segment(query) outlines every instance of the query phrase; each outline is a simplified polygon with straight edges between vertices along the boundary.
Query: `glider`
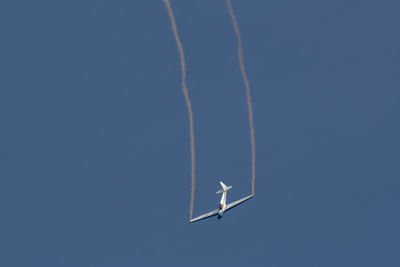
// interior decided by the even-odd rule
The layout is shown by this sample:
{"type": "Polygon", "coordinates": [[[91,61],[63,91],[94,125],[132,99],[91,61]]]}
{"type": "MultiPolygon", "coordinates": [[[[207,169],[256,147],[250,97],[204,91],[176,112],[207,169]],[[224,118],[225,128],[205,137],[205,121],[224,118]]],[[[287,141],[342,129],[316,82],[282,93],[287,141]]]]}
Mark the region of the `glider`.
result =
{"type": "Polygon", "coordinates": [[[232,186],[226,186],[221,180],[220,182],[222,189],[216,192],[216,194],[218,194],[222,193],[222,195],[221,200],[220,200],[218,209],[212,211],[202,215],[190,220],[190,223],[205,219],[213,216],[218,215],[218,219],[219,219],[223,216],[224,212],[225,212],[238,205],[244,202],[253,197],[253,195],[250,195],[236,201],[229,204],[226,204],[226,195],[228,190],[232,188],[232,186]]]}

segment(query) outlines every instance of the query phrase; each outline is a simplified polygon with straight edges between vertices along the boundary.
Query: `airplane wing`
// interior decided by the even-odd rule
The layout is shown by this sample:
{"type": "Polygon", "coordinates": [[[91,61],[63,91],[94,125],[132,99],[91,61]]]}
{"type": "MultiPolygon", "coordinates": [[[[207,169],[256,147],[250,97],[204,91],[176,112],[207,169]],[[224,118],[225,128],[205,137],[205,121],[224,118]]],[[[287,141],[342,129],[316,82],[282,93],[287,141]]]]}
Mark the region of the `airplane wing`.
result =
{"type": "Polygon", "coordinates": [[[224,211],[227,211],[232,208],[244,202],[253,197],[253,195],[248,195],[250,196],[247,196],[243,198],[231,203],[226,206],[226,210],[224,211]]]}
{"type": "Polygon", "coordinates": [[[217,215],[218,211],[218,209],[214,210],[210,212],[197,217],[191,220],[190,219],[190,223],[204,219],[210,217],[217,215]]]}

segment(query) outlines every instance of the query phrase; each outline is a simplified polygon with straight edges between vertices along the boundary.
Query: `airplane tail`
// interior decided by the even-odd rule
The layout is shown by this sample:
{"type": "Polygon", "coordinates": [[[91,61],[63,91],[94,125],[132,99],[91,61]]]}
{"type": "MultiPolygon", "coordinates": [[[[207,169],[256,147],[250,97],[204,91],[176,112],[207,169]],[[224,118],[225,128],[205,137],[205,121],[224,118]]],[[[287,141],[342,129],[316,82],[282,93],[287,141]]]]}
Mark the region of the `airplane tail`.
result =
{"type": "Polygon", "coordinates": [[[216,192],[216,194],[219,194],[227,191],[233,187],[231,186],[226,186],[221,180],[220,182],[222,189],[216,192]]]}

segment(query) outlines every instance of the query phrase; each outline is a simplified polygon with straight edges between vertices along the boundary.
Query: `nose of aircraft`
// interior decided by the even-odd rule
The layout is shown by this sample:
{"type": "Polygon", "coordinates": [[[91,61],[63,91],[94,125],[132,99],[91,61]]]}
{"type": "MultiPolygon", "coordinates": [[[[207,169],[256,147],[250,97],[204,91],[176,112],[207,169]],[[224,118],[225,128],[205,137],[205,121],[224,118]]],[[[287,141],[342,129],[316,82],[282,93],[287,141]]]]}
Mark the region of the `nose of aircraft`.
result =
{"type": "Polygon", "coordinates": [[[218,219],[220,219],[223,215],[223,213],[225,212],[221,211],[219,212],[218,213],[218,219]]]}

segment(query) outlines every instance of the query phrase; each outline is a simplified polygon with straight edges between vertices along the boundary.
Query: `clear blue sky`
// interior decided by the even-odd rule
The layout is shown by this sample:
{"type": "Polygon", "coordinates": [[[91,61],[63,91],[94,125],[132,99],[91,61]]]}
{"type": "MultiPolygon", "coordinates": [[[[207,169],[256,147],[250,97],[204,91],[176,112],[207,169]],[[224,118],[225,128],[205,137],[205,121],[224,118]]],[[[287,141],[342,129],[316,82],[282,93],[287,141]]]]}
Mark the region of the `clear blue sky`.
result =
{"type": "MultiPolygon", "coordinates": [[[[400,124],[400,67],[399,2],[395,1],[237,1],[232,1],[243,37],[245,61],[253,96],[257,157],[256,197],[231,211],[220,221],[214,218],[194,224],[188,224],[190,176],[188,113],[180,87],[180,69],[177,50],[163,1],[14,1],[2,0],[0,6],[0,265],[5,267],[24,266],[203,266],[400,266],[400,124]]],[[[194,109],[197,164],[197,183],[194,216],[217,207],[219,178],[232,187],[228,202],[250,193],[250,146],[245,93],[237,62],[236,41],[230,19],[223,1],[171,1],[187,60],[189,90],[194,109]]]]}

